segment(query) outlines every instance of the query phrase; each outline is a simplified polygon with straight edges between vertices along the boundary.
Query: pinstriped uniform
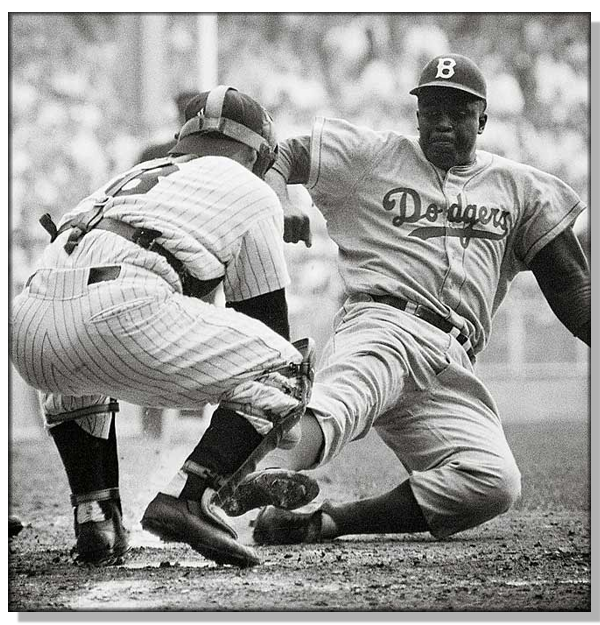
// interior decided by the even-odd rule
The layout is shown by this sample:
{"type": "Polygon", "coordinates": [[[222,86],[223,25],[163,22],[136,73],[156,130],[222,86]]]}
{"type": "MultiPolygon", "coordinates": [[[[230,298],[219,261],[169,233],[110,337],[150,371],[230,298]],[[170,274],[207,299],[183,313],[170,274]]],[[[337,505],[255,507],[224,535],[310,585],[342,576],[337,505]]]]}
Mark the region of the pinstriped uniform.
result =
{"type": "MultiPolygon", "coordinates": [[[[29,384],[42,391],[48,424],[62,420],[66,413],[106,405],[109,396],[139,405],[195,409],[204,403],[230,402],[242,406],[253,405],[248,411],[262,417],[288,413],[297,403],[270,372],[302,358],[292,345],[259,321],[195,298],[183,296],[177,273],[163,257],[109,231],[91,230],[69,256],[63,248],[69,233],[63,233],[46,249],[30,282],[13,303],[11,319],[11,354],[17,370],[29,384]],[[118,278],[88,285],[90,267],[120,265],[118,278]]],[[[239,301],[285,287],[290,282],[283,255],[283,217],[277,197],[263,181],[232,159],[207,156],[144,174],[128,183],[107,205],[105,216],[139,227],[155,229],[163,233],[156,241],[179,259],[195,277],[205,280],[222,277],[227,301],[239,301]]],[[[63,218],[89,209],[103,194],[101,189],[63,218]]],[[[269,421],[248,416],[260,432],[270,428],[269,421]]],[[[100,413],[90,428],[102,430],[107,419],[100,413]]]]}

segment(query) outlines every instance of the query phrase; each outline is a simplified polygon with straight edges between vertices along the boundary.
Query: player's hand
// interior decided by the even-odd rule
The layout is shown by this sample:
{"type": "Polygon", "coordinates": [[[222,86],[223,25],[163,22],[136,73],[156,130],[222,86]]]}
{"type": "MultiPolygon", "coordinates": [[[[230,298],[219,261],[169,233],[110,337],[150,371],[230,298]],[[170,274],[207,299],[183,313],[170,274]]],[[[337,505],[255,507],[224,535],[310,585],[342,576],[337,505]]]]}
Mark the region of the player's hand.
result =
{"type": "Polygon", "coordinates": [[[312,245],[312,236],[309,216],[305,212],[288,202],[283,206],[284,212],[284,241],[290,243],[297,243],[302,240],[309,249],[312,245]]]}

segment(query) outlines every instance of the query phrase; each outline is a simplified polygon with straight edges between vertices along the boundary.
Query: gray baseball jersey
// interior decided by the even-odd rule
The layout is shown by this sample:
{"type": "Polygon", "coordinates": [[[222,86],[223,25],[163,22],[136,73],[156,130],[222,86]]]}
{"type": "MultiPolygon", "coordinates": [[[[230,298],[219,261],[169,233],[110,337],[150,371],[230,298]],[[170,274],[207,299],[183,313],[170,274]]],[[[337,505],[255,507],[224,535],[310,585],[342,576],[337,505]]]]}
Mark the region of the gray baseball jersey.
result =
{"type": "Polygon", "coordinates": [[[327,220],[328,233],[339,246],[339,268],[348,293],[391,294],[428,307],[444,317],[470,337],[476,353],[484,347],[489,337],[492,318],[507,291],[510,282],[542,247],[572,224],[585,207],[575,192],[558,178],[531,167],[479,150],[475,164],[452,168],[446,175],[426,159],[415,137],[406,137],[392,131],[379,132],[355,126],[343,120],[316,118],[311,143],[311,169],[307,189],[327,220]]]}

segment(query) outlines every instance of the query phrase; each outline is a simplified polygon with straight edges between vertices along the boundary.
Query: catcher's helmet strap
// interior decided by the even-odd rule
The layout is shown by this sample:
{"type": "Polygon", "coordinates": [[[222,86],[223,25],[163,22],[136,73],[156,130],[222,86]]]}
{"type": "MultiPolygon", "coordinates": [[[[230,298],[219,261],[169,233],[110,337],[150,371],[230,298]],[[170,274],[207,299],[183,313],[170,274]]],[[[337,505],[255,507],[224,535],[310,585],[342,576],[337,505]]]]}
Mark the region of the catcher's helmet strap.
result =
{"type": "Polygon", "coordinates": [[[221,118],[223,111],[223,107],[226,94],[228,90],[237,91],[235,88],[227,85],[220,85],[210,90],[208,94],[206,101],[204,113],[207,118],[221,118]]]}
{"type": "Polygon", "coordinates": [[[223,108],[226,95],[229,90],[238,91],[233,87],[226,85],[220,85],[210,90],[204,107],[197,115],[184,124],[177,138],[180,139],[192,133],[199,133],[218,132],[250,147],[260,153],[263,144],[269,147],[267,139],[242,124],[223,116],[223,108]]]}
{"type": "Polygon", "coordinates": [[[202,133],[217,132],[247,145],[258,152],[261,150],[261,146],[268,145],[267,141],[261,136],[245,126],[227,118],[222,117],[214,118],[208,117],[200,112],[197,116],[189,120],[184,124],[177,137],[179,141],[184,137],[196,133],[202,133]]]}

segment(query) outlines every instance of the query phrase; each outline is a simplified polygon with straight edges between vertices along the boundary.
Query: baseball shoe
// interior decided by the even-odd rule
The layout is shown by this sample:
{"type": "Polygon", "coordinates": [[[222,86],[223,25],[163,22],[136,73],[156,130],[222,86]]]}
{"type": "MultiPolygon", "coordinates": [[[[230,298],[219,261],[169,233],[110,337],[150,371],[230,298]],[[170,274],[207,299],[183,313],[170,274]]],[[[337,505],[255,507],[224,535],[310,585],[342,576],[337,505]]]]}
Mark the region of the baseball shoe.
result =
{"type": "Polygon", "coordinates": [[[9,538],[13,537],[19,534],[23,528],[23,525],[21,521],[17,516],[13,515],[8,515],[8,532],[9,538]]]}
{"type": "Polygon", "coordinates": [[[258,545],[275,545],[309,543],[320,543],[323,539],[321,534],[322,524],[322,512],[327,511],[327,501],[320,508],[312,512],[301,513],[283,510],[270,506],[263,508],[253,523],[253,538],[258,545]]]}
{"type": "Polygon", "coordinates": [[[292,510],[304,506],[313,500],[319,493],[319,485],[312,477],[298,472],[279,468],[269,468],[264,470],[251,473],[242,481],[232,496],[221,506],[228,516],[240,516],[253,509],[270,505],[287,510],[292,510]]]}
{"type": "Polygon", "coordinates": [[[183,500],[161,493],[156,496],[148,506],[141,521],[143,529],[157,536],[166,542],[184,542],[203,556],[220,564],[231,564],[242,568],[258,564],[260,560],[255,552],[237,541],[237,533],[226,521],[212,502],[214,491],[207,487],[200,501],[183,500]]]}
{"type": "Polygon", "coordinates": [[[75,506],[75,526],[76,544],[73,551],[76,563],[98,566],[108,566],[122,564],[125,556],[129,549],[128,533],[122,523],[122,515],[120,502],[116,500],[105,500],[96,502],[103,514],[104,519],[82,520],[86,513],[85,507],[91,502],[83,502],[75,506]]]}

